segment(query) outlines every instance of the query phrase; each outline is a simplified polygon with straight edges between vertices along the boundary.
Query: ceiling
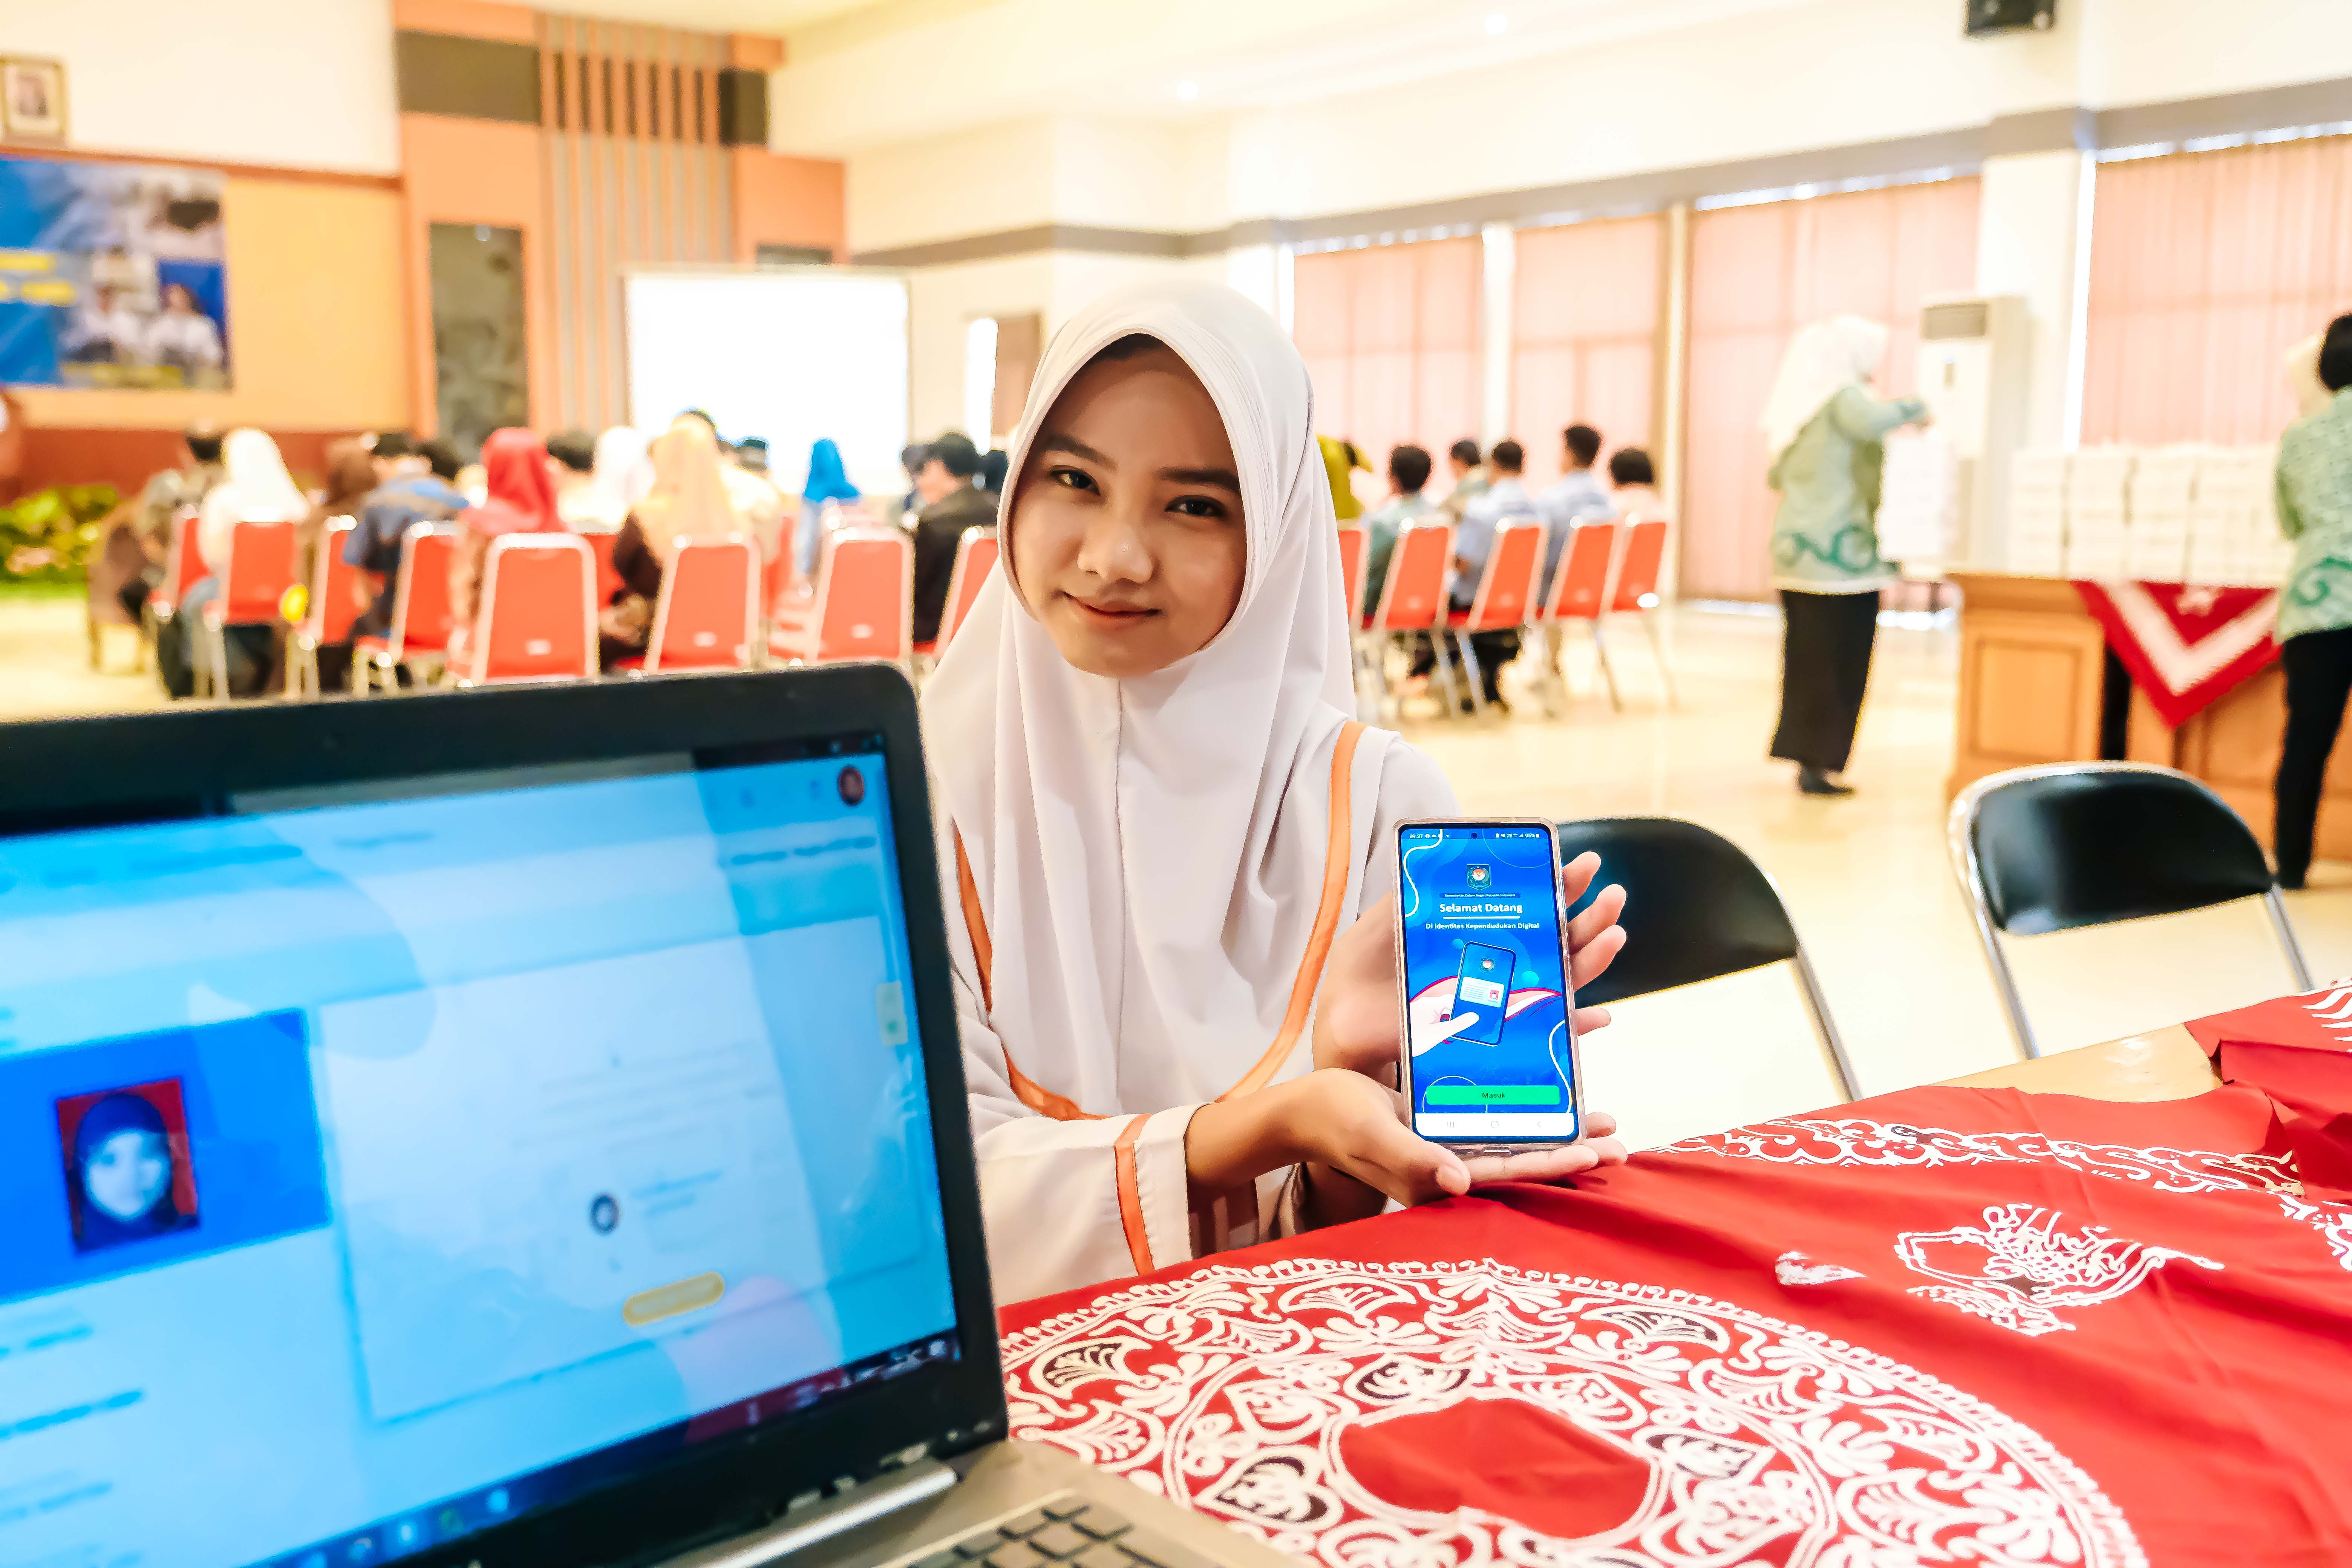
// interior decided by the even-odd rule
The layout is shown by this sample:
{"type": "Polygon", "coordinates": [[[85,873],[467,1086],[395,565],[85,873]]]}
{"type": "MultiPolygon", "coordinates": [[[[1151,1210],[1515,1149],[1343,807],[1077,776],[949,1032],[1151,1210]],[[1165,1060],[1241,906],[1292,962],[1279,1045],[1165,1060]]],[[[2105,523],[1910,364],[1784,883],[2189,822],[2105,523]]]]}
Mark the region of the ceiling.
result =
{"type": "Polygon", "coordinates": [[[887,0],[550,0],[544,8],[551,12],[660,25],[698,31],[782,34],[856,10],[875,7],[887,0]]]}

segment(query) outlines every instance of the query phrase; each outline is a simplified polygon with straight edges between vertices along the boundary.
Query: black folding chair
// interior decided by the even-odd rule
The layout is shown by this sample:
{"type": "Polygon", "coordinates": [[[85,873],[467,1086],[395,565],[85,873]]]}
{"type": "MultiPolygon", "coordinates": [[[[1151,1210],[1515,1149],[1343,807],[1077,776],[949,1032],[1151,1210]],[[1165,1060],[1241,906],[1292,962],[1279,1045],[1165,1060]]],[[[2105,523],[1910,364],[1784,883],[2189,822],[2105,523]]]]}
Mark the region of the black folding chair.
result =
{"type": "Polygon", "coordinates": [[[1825,1063],[1847,1101],[1859,1098],[1857,1080],[1818,981],[1777,889],[1769,877],[1737,846],[1703,826],[1680,819],[1628,817],[1560,823],[1556,829],[1563,865],[1588,851],[1598,852],[1602,863],[1591,887],[1571,910],[1571,919],[1609,882],[1625,885],[1627,943],[1607,973],[1575,993],[1578,1005],[1601,1005],[1783,962],[1791,963],[1825,1063]]]}
{"type": "Polygon", "coordinates": [[[1955,799],[1947,837],[1957,879],[1970,900],[1980,939],[2020,1049],[2027,1059],[2041,1055],[2001,944],[2003,933],[2036,934],[2200,909],[2250,897],[2262,897],[2298,990],[2314,985],[2265,854],[2242,816],[2203,783],[2172,769],[2137,763],[2056,763],[2009,771],[1978,781],[1955,799]]]}

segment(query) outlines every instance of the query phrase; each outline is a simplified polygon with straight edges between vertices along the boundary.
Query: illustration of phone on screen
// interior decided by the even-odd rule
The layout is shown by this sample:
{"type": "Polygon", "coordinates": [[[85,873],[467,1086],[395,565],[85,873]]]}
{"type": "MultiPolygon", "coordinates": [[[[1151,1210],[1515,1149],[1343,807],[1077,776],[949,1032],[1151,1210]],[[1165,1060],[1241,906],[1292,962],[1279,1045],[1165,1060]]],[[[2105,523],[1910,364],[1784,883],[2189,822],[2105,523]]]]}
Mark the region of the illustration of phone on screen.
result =
{"type": "Polygon", "coordinates": [[[1398,962],[1402,1008],[1401,1083],[1409,1099],[1412,1129],[1424,1138],[1467,1149],[1520,1150],[1571,1142],[1580,1136],[1580,1092],[1554,833],[1541,819],[1407,821],[1397,827],[1398,962]]]}
{"type": "Polygon", "coordinates": [[[1474,942],[1465,944],[1455,988],[1454,1007],[1456,1016],[1475,1015],[1475,1020],[1454,1035],[1453,1038],[1492,1046],[1500,1044],[1511,977],[1515,968],[1514,954],[1503,948],[1474,942]]]}

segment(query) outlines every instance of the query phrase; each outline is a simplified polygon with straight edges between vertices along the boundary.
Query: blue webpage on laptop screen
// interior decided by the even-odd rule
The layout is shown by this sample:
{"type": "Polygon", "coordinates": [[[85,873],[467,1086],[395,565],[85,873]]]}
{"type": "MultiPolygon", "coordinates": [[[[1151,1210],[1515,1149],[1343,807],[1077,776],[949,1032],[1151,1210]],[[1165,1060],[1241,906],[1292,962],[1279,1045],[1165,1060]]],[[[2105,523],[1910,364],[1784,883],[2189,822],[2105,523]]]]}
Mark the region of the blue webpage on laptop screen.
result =
{"type": "Polygon", "coordinates": [[[955,1352],[952,1299],[879,740],[804,745],[788,760],[698,767],[688,756],[235,801],[236,815],[0,839],[0,1563],[85,1568],[367,1568],[625,1475],[701,1436],[737,1428],[955,1352]]]}
{"type": "Polygon", "coordinates": [[[1414,1131],[1437,1140],[1572,1141],[1579,1133],[1552,835],[1541,827],[1493,823],[1413,824],[1399,828],[1399,906],[1409,1046],[1409,1091],[1414,1131]]]}

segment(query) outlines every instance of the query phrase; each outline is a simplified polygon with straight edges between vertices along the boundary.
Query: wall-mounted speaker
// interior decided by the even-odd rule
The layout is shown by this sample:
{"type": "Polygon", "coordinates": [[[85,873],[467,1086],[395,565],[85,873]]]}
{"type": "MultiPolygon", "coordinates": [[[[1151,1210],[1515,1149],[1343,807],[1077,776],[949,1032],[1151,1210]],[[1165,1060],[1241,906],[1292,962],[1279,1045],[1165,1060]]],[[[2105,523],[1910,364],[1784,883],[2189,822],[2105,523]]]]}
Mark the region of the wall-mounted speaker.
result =
{"type": "Polygon", "coordinates": [[[2019,30],[2047,30],[2055,26],[2056,0],[1966,0],[1966,32],[1971,36],[1995,34],[2019,30]]]}

